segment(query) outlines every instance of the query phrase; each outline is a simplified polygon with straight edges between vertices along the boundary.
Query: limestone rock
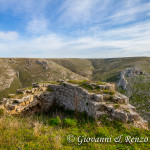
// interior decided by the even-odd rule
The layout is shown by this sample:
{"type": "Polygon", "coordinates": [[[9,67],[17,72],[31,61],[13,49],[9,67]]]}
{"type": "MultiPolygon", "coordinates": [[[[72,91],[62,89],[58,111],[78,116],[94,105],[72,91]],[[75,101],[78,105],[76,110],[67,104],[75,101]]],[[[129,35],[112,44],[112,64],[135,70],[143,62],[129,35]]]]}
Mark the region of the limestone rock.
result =
{"type": "Polygon", "coordinates": [[[94,94],[93,97],[94,100],[98,102],[103,101],[103,95],[98,94],[94,94]]]}
{"type": "Polygon", "coordinates": [[[116,94],[113,98],[113,100],[115,103],[122,104],[128,104],[129,102],[129,98],[124,95],[120,94],[116,94]]]}
{"type": "Polygon", "coordinates": [[[125,123],[127,123],[128,119],[127,113],[126,113],[122,110],[113,110],[112,114],[111,115],[112,117],[121,121],[125,123]]]}
{"type": "Polygon", "coordinates": [[[115,91],[115,84],[108,84],[108,83],[105,85],[98,85],[98,87],[102,90],[110,90],[115,91]]]}
{"type": "MultiPolygon", "coordinates": [[[[132,122],[133,126],[144,128],[144,129],[149,127],[148,126],[147,122],[142,119],[139,115],[139,114],[135,112],[136,108],[129,104],[129,98],[119,93],[115,92],[115,95],[103,94],[90,93],[85,89],[84,88],[79,86],[79,85],[72,84],[63,81],[59,84],[45,84],[33,83],[33,88],[29,90],[25,89],[18,90],[19,93],[23,93],[23,97],[19,99],[20,98],[4,98],[3,101],[3,105],[6,110],[7,113],[12,114],[19,114],[28,113],[26,112],[34,113],[38,111],[46,112],[50,110],[54,105],[57,105],[65,108],[65,109],[82,112],[86,112],[87,114],[88,115],[94,117],[97,121],[101,116],[106,115],[111,119],[116,119],[121,121],[125,123],[132,122]]],[[[105,84],[102,88],[114,90],[115,86],[109,84],[105,84]]],[[[94,88],[95,84],[92,84],[93,88],[94,88]]]]}
{"type": "Polygon", "coordinates": [[[48,63],[49,62],[45,61],[36,60],[36,63],[40,65],[42,65],[43,69],[46,70],[50,67],[48,67],[48,63]]]}
{"type": "Polygon", "coordinates": [[[8,110],[15,110],[17,106],[13,104],[8,104],[7,107],[8,110]]]}
{"type": "Polygon", "coordinates": [[[39,86],[40,88],[39,83],[33,83],[32,86],[34,88],[39,88],[39,86]]]}
{"type": "Polygon", "coordinates": [[[141,68],[129,68],[125,69],[125,70],[121,72],[120,76],[119,85],[121,87],[125,90],[127,90],[127,87],[128,83],[126,79],[126,77],[131,77],[143,74],[145,74],[142,70],[141,68]]]}

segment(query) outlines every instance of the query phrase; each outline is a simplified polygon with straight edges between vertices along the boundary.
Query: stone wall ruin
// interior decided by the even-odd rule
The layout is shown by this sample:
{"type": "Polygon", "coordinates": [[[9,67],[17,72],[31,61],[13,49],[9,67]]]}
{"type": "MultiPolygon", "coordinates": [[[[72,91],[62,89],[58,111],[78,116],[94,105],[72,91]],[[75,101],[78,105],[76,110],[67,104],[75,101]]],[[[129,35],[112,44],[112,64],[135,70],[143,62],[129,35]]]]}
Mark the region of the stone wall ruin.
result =
{"type": "Polygon", "coordinates": [[[129,98],[115,91],[115,85],[113,84],[108,83],[102,84],[88,83],[93,89],[91,92],[77,84],[73,84],[68,82],[60,82],[59,84],[45,83],[40,84],[36,83],[35,83],[31,89],[23,89],[17,90],[18,96],[18,98],[15,94],[10,96],[10,98],[4,98],[3,101],[3,106],[6,114],[13,114],[17,115],[31,110],[49,111],[54,104],[54,103],[59,106],[63,107],[68,110],[76,111],[81,112],[86,112],[86,114],[93,117],[97,120],[103,116],[104,115],[106,115],[111,119],[119,120],[124,123],[132,123],[133,126],[141,128],[148,129],[148,125],[147,121],[143,120],[136,111],[135,107],[129,104],[129,98]],[[113,94],[104,93],[109,91],[113,91],[113,94]],[[99,92],[93,92],[98,89],[99,92]],[[23,97],[19,98],[20,94],[23,97]]]}

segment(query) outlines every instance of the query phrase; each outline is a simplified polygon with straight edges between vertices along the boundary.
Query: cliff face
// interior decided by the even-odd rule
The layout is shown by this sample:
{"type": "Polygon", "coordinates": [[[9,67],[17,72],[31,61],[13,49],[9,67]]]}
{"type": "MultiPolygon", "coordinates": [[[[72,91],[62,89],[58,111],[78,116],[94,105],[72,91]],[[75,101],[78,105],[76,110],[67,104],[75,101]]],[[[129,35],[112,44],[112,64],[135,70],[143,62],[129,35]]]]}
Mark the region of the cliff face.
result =
{"type": "Polygon", "coordinates": [[[125,90],[128,90],[129,87],[128,86],[129,82],[128,84],[128,78],[132,78],[136,76],[143,75],[145,74],[141,68],[129,68],[125,69],[125,70],[121,72],[120,76],[119,85],[120,86],[125,90]]]}
{"type": "Polygon", "coordinates": [[[129,97],[130,97],[130,103],[135,106],[136,106],[137,110],[143,117],[145,119],[149,121],[150,121],[150,111],[149,113],[150,107],[150,74],[145,72],[140,68],[128,68],[121,72],[120,77],[119,84],[120,88],[124,90],[124,94],[129,97]]]}
{"type": "Polygon", "coordinates": [[[46,83],[38,84],[39,83],[33,84],[33,88],[27,89],[22,89],[17,91],[17,94],[10,95],[10,98],[3,98],[3,106],[5,113],[14,114],[21,114],[30,112],[32,113],[38,111],[49,111],[54,104],[65,108],[66,109],[81,112],[86,112],[86,114],[93,117],[98,121],[103,115],[107,115],[111,119],[116,119],[121,121],[125,123],[131,123],[133,126],[147,129],[148,127],[147,121],[144,120],[135,112],[136,108],[129,104],[129,98],[115,91],[115,85],[107,83],[93,83],[86,81],[71,81],[65,82],[61,81],[61,82],[46,83]]]}

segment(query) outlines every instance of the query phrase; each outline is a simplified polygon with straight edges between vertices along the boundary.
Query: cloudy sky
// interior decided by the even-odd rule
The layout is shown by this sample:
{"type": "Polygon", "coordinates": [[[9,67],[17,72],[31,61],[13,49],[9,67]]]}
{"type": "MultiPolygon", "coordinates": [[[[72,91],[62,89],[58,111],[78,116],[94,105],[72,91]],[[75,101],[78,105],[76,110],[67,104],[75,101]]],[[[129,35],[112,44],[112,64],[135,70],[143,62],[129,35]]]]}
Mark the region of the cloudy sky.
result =
{"type": "Polygon", "coordinates": [[[31,57],[66,58],[71,57],[86,58],[106,58],[117,57],[140,56],[150,56],[150,0],[0,0],[0,57],[31,57]]]}

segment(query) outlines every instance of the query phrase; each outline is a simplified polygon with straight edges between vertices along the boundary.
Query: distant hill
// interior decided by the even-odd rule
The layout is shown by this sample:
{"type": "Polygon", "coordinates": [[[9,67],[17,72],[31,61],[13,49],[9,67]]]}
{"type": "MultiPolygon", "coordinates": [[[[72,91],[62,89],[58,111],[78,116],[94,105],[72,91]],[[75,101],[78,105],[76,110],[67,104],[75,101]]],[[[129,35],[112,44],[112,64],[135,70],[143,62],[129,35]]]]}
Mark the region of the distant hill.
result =
{"type": "Polygon", "coordinates": [[[147,72],[150,73],[150,58],[148,57],[130,57],[128,58],[122,58],[98,59],[90,59],[90,62],[91,60],[93,67],[94,65],[94,70],[92,79],[95,80],[99,80],[114,81],[112,82],[119,80],[118,76],[120,75],[120,72],[127,68],[133,68],[137,67],[142,69],[142,70],[147,72]]]}

